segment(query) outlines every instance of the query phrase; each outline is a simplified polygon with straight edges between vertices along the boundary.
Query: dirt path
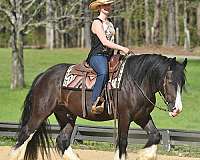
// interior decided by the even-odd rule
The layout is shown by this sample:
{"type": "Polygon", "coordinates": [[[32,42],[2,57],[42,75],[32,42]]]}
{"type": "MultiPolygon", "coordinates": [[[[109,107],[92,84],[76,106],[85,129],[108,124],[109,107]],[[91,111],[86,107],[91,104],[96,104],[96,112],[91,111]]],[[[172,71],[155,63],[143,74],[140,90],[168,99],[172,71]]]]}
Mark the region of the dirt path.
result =
{"type": "MultiPolygon", "coordinates": [[[[111,152],[104,151],[86,150],[76,150],[81,159],[82,160],[112,160],[113,158],[113,153],[111,152]]],[[[200,158],[195,158],[183,157],[169,156],[159,155],[157,159],[158,160],[200,160],[200,158]]],[[[10,147],[0,147],[0,160],[9,160],[9,158],[8,154],[10,150],[10,147]]],[[[127,160],[135,160],[135,158],[133,158],[137,155],[134,153],[129,153],[128,156],[129,159],[127,160]]],[[[59,156],[52,153],[52,160],[61,160],[61,158],[59,156]]]]}

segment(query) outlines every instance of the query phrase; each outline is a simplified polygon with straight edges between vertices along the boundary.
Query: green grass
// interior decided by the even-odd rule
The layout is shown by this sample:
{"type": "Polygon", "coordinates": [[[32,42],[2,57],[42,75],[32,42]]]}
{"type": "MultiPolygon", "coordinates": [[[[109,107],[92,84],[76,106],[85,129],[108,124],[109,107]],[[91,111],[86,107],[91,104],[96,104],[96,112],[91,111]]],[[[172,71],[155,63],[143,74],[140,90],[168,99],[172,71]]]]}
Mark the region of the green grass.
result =
{"type": "MultiPolygon", "coordinates": [[[[18,122],[21,114],[21,107],[28,90],[37,74],[56,64],[61,63],[78,63],[87,57],[88,50],[82,49],[57,49],[52,51],[45,49],[44,50],[26,49],[24,53],[25,74],[26,88],[21,90],[10,90],[10,83],[11,61],[11,49],[0,49],[0,122],[8,122],[6,121],[14,122],[18,122]]],[[[159,128],[174,128],[192,130],[200,130],[200,117],[199,119],[200,111],[199,107],[200,103],[200,87],[199,83],[200,79],[200,61],[189,60],[187,68],[187,80],[188,78],[187,92],[183,94],[183,103],[184,109],[181,115],[175,118],[170,118],[167,112],[163,112],[158,110],[159,109],[154,109],[152,115],[156,125],[159,128]]],[[[90,125],[103,125],[105,126],[114,124],[112,121],[104,122],[97,122],[87,121],[82,119],[78,119],[77,123],[81,124],[90,125]]],[[[165,107],[163,103],[159,98],[158,105],[165,107]]],[[[54,116],[51,116],[51,122],[56,123],[54,116]]]]}

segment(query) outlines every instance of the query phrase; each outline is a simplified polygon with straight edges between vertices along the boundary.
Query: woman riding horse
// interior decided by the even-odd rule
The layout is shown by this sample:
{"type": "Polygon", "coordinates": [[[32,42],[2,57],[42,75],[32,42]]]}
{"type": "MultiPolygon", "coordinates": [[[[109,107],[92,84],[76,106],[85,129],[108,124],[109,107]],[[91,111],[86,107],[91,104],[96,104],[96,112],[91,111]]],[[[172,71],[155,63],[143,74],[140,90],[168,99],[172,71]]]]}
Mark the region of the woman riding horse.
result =
{"type": "MultiPolygon", "coordinates": [[[[157,144],[159,144],[161,137],[152,119],[151,114],[155,106],[156,100],[155,93],[161,92],[168,104],[168,109],[171,116],[176,116],[182,111],[181,92],[185,82],[185,76],[184,72],[187,62],[187,58],[183,63],[177,62],[175,58],[170,58],[160,55],[142,54],[144,55],[129,55],[126,60],[121,87],[118,98],[117,116],[118,122],[118,136],[114,160],[126,160],[126,150],[128,142],[127,140],[130,123],[134,122],[146,131],[148,136],[148,140],[140,158],[143,160],[152,160],[156,159],[157,144]]],[[[78,116],[89,120],[100,121],[113,120],[114,114],[110,115],[105,111],[101,114],[95,114],[91,113],[91,106],[87,106],[88,112],[87,116],[83,117],[81,104],[82,92],[80,91],[67,90],[62,88],[63,78],[67,70],[72,64],[59,64],[50,68],[36,77],[24,102],[24,107],[21,119],[19,131],[16,144],[13,148],[12,156],[14,160],[20,160],[24,158],[26,160],[37,160],[38,146],[40,148],[43,154],[49,155],[49,148],[51,144],[48,137],[47,126],[47,119],[53,112],[60,126],[60,132],[56,140],[57,146],[63,157],[72,160],[80,160],[73,151],[70,145],[70,139],[78,116]]],[[[90,104],[91,91],[87,91],[86,95],[86,103],[90,104]]]]}
{"type": "Polygon", "coordinates": [[[89,8],[94,11],[99,11],[99,14],[97,18],[95,18],[92,24],[91,29],[91,49],[87,59],[88,64],[94,69],[97,74],[97,78],[94,86],[91,99],[92,101],[92,107],[91,112],[96,114],[100,114],[102,113],[104,108],[102,104],[100,102],[99,104],[101,92],[108,80],[108,62],[110,57],[112,53],[112,49],[114,49],[122,51],[126,54],[128,54],[129,50],[129,49],[120,45],[114,43],[114,39],[115,31],[113,25],[108,17],[111,11],[112,10],[111,5],[114,1],[110,0],[96,0],[89,5],[89,8]]]}
{"type": "MultiPolygon", "coordinates": [[[[118,136],[114,160],[125,160],[128,141],[128,133],[131,122],[134,122],[147,132],[148,136],[148,140],[138,160],[156,160],[157,143],[159,144],[161,137],[152,119],[151,114],[155,106],[156,100],[155,93],[161,92],[168,104],[168,109],[171,116],[176,116],[182,111],[181,92],[185,82],[185,76],[184,72],[187,62],[187,58],[183,63],[177,62],[175,58],[169,58],[159,55],[142,54],[144,55],[130,55],[126,58],[121,86],[121,90],[118,91],[119,95],[117,110],[118,128],[118,136]]],[[[43,158],[45,154],[49,159],[51,142],[49,141],[47,127],[48,126],[47,119],[53,112],[60,126],[60,132],[56,140],[57,147],[64,159],[71,160],[80,160],[73,151],[70,145],[70,140],[75,124],[77,117],[95,121],[104,121],[114,119],[114,114],[109,114],[104,110],[101,114],[97,114],[96,106],[87,105],[88,112],[86,117],[83,117],[82,110],[82,92],[73,90],[64,89],[62,85],[66,71],[72,64],[58,64],[48,69],[43,73],[39,74],[35,79],[26,97],[22,114],[17,142],[12,151],[12,160],[37,160],[38,148],[40,148],[43,158]]],[[[106,84],[107,76],[108,48],[113,48],[128,53],[129,49],[116,44],[111,41],[112,37],[114,33],[113,26],[108,19],[108,15],[111,10],[111,0],[97,0],[90,5],[91,10],[98,10],[101,14],[93,21],[92,28],[92,48],[87,60],[97,73],[98,77],[93,92],[87,91],[86,95],[86,104],[91,104],[91,99],[87,97],[92,97],[93,104],[100,95],[102,88],[106,84]]]]}

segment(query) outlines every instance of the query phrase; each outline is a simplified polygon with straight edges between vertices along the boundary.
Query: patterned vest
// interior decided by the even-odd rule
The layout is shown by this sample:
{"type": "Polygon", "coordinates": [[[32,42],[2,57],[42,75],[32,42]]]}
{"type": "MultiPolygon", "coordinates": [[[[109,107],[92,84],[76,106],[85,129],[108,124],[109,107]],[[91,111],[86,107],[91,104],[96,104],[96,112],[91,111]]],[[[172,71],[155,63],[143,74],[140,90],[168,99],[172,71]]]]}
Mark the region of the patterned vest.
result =
{"type": "MultiPolygon", "coordinates": [[[[88,56],[86,61],[89,63],[90,57],[94,55],[103,55],[108,56],[110,57],[113,53],[114,50],[103,45],[97,35],[95,34],[91,31],[91,49],[88,56]]],[[[103,29],[105,33],[107,39],[110,41],[114,42],[114,40],[115,30],[113,25],[110,20],[109,18],[109,21],[105,21],[105,22],[98,18],[94,19],[95,20],[100,20],[103,25],[103,29]]]]}

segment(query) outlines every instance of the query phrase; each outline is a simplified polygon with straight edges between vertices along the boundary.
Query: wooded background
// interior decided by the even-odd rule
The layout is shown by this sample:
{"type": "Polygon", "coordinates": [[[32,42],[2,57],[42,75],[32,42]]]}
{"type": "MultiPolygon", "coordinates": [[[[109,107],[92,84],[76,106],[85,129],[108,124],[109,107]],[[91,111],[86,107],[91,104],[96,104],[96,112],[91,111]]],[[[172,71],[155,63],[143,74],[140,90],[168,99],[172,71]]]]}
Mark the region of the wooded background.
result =
{"type": "MultiPolygon", "coordinates": [[[[117,0],[113,6],[113,13],[110,15],[117,31],[117,37],[116,41],[121,44],[128,46],[137,46],[153,44],[157,44],[167,46],[185,46],[185,50],[200,45],[200,0],[117,0]]],[[[46,0],[46,2],[37,15],[34,21],[35,24],[31,26],[32,30],[29,34],[25,36],[24,44],[28,47],[28,46],[56,48],[81,47],[90,47],[90,23],[97,13],[93,13],[87,8],[91,0],[46,0]]],[[[0,25],[0,47],[8,47],[10,41],[10,29],[8,21],[5,14],[1,12],[0,25]]],[[[35,2],[28,10],[34,10],[40,3],[40,1],[34,0],[35,2]]],[[[5,0],[2,4],[5,9],[8,5],[5,0]]],[[[26,13],[25,19],[33,16],[26,13]]]]}
{"type": "MultiPolygon", "coordinates": [[[[92,0],[0,0],[0,47],[12,47],[12,63],[11,84],[11,88],[22,88],[25,86],[24,77],[24,67],[23,48],[64,48],[75,47],[90,48],[90,27],[92,19],[97,16],[98,13],[91,12],[88,7],[92,0]]],[[[116,0],[113,6],[113,12],[110,16],[116,28],[116,42],[130,48],[136,46],[161,45],[165,47],[169,47],[182,46],[186,50],[200,46],[200,0],[116,0]]]]}

